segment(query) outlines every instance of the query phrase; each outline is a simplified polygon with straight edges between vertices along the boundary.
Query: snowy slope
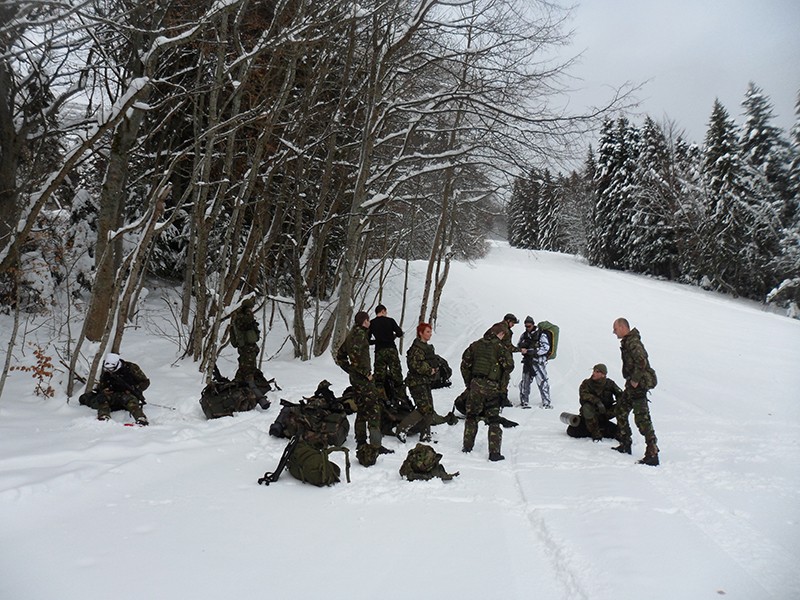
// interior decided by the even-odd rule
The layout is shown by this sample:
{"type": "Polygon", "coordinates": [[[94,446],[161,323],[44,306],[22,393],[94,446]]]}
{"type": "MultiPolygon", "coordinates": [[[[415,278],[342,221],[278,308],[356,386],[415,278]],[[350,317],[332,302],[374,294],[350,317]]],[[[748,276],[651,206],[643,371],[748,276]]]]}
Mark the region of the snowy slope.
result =
{"type": "MultiPolygon", "coordinates": [[[[788,599],[800,597],[800,466],[800,322],[763,312],[757,305],[666,282],[592,268],[571,256],[514,250],[498,242],[484,261],[453,265],[432,343],[457,371],[462,350],[507,312],[553,321],[561,326],[559,357],[549,365],[555,411],[507,409],[504,414],[522,425],[504,431],[502,464],[487,462],[486,430],[481,428],[473,454],[460,453],[463,425],[435,427],[436,446],[448,470],[462,473],[455,481],[405,482],[397,473],[406,451],[417,440],[384,442],[398,451],[367,470],[352,460],[351,483],[320,489],[298,483],[287,473],[271,487],[257,486],[256,479],[275,466],[285,444],[267,434],[281,398],[298,400],[327,378],[340,393],[347,379],[328,356],[306,363],[279,357],[264,366],[284,390],[271,395],[272,408],[206,422],[197,402],[202,384],[194,363],[174,363],[175,346],[141,329],[127,334],[122,354],[141,365],[153,382],[147,399],[177,410],[147,406],[150,428],[123,427],[129,416],[116,412],[111,423],[96,422],[93,412],[60,395],[48,401],[35,397],[28,374],[13,372],[0,403],[0,596],[9,600],[285,598],[394,598],[657,600],[717,598],[788,599]],[[613,319],[624,315],[639,329],[660,380],[650,404],[663,462],[657,469],[634,464],[643,452],[643,440],[635,431],[633,458],[609,451],[614,442],[570,439],[557,417],[562,410],[577,410],[577,387],[598,361],[609,365],[609,376],[621,382],[618,342],[610,330],[613,319]]],[[[399,319],[402,277],[397,275],[382,300],[399,319]]],[[[462,386],[433,392],[438,412],[445,413],[462,386]]],[[[424,265],[413,264],[409,298],[419,298],[424,265]]],[[[4,349],[9,321],[0,319],[0,343],[4,349]]],[[[274,353],[283,338],[275,333],[267,342],[274,353]]],[[[224,372],[232,373],[236,358],[228,353],[224,372]]]]}

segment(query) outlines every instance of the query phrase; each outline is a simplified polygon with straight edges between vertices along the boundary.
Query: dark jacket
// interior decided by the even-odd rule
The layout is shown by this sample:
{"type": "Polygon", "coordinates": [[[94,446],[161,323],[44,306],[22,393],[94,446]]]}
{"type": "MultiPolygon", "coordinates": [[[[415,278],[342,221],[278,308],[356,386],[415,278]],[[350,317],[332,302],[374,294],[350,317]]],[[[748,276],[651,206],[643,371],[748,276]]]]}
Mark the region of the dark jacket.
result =
{"type": "Polygon", "coordinates": [[[395,339],[403,336],[403,332],[394,319],[387,316],[378,316],[371,320],[369,329],[370,343],[375,345],[376,350],[387,348],[395,348],[395,339]]]}
{"type": "Polygon", "coordinates": [[[114,372],[103,371],[100,378],[99,385],[100,391],[106,394],[112,394],[128,392],[138,396],[149,387],[150,381],[137,364],[120,359],[120,367],[114,372]]]}

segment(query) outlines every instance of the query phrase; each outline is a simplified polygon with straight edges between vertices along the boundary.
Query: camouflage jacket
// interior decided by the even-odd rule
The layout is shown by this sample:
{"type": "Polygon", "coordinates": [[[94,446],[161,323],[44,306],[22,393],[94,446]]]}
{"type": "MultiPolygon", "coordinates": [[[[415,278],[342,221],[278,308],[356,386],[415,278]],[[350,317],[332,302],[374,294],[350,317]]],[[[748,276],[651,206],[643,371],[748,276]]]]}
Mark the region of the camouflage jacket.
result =
{"type": "Polygon", "coordinates": [[[372,373],[369,340],[369,329],[357,324],[350,331],[343,344],[343,350],[346,355],[348,364],[347,373],[356,379],[367,380],[372,373]]]}
{"type": "Polygon", "coordinates": [[[485,337],[471,344],[463,353],[460,370],[466,386],[469,387],[473,377],[483,378],[500,384],[507,383],[510,373],[514,366],[512,355],[503,344],[501,340],[495,337],[491,338],[485,337]]]}
{"type": "Polygon", "coordinates": [[[120,368],[113,372],[103,371],[99,383],[99,390],[105,394],[129,392],[135,395],[139,395],[149,387],[150,381],[138,365],[130,361],[120,360],[120,368]]]}
{"type": "Polygon", "coordinates": [[[231,342],[234,347],[238,347],[250,344],[257,344],[260,336],[259,325],[252,312],[249,308],[242,306],[234,314],[232,320],[231,342]]]}
{"type": "Polygon", "coordinates": [[[418,386],[422,385],[429,386],[433,378],[432,370],[438,366],[438,360],[433,346],[417,337],[413,342],[406,355],[408,370],[406,378],[406,385],[410,387],[418,386]]]}
{"type": "Polygon", "coordinates": [[[607,377],[601,380],[597,381],[590,377],[586,379],[580,384],[579,391],[579,398],[581,405],[588,403],[597,406],[603,405],[606,409],[610,409],[623,392],[614,381],[607,377]]]}
{"type": "MultiPolygon", "coordinates": [[[[505,334],[501,343],[508,351],[512,353],[520,351],[520,347],[513,345],[513,334],[511,329],[508,325],[506,321],[500,321],[499,324],[503,326],[505,334]]],[[[491,333],[491,326],[483,335],[484,339],[490,339],[493,337],[491,333]]]]}
{"type": "Polygon", "coordinates": [[[638,329],[632,328],[629,333],[620,340],[621,355],[622,361],[622,372],[623,376],[627,382],[636,382],[641,385],[646,389],[653,387],[655,380],[655,375],[649,363],[648,354],[642,343],[638,329]]]}

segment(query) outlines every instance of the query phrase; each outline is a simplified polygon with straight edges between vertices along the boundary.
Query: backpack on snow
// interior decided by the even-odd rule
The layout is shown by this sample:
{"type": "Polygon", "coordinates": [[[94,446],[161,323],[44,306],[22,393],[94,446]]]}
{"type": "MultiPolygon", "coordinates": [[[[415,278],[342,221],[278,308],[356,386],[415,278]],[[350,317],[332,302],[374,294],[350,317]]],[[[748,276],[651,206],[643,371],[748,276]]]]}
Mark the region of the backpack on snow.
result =
{"type": "Polygon", "coordinates": [[[329,459],[330,453],[334,451],[342,451],[345,455],[347,481],[350,482],[349,473],[349,450],[344,447],[327,447],[319,448],[301,439],[295,447],[288,459],[287,467],[291,475],[300,481],[320,487],[332,485],[339,482],[341,471],[340,467],[329,459]]]}
{"type": "Polygon", "coordinates": [[[284,400],[280,401],[282,408],[274,423],[269,428],[270,436],[290,438],[298,435],[304,437],[307,441],[312,440],[335,446],[341,446],[345,441],[349,433],[350,426],[347,416],[350,412],[350,402],[344,396],[339,400],[330,389],[330,383],[326,380],[322,380],[318,386],[313,396],[299,403],[294,403],[284,400]]]}
{"type": "Polygon", "coordinates": [[[537,324],[537,326],[540,330],[544,331],[548,338],[550,346],[547,356],[548,361],[556,358],[558,345],[560,328],[556,325],[548,321],[542,321],[537,324]]]}
{"type": "Polygon", "coordinates": [[[225,382],[213,381],[204,388],[201,394],[200,405],[207,419],[213,419],[228,416],[232,416],[234,412],[240,412],[252,410],[259,403],[268,407],[269,403],[255,392],[249,385],[234,380],[225,382]]]}
{"type": "Polygon", "coordinates": [[[427,480],[437,477],[447,481],[459,475],[458,472],[449,475],[440,463],[442,455],[438,453],[429,445],[418,443],[415,447],[410,450],[399,471],[401,476],[411,481],[416,480],[427,480]]]}

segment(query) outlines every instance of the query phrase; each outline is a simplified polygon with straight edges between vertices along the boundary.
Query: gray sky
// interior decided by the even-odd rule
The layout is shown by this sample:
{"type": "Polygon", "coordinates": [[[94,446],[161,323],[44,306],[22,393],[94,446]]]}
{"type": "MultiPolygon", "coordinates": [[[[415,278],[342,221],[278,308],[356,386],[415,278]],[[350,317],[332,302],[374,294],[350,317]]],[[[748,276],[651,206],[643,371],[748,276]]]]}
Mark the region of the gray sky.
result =
{"type": "Polygon", "coordinates": [[[572,54],[583,52],[582,62],[569,72],[580,79],[573,86],[584,88],[570,95],[570,106],[576,110],[600,103],[609,96],[608,86],[647,82],[636,95],[642,102],[638,110],[659,121],[667,117],[673,120],[690,141],[702,142],[715,98],[719,99],[737,123],[741,124],[741,103],[749,81],[755,82],[771,100],[775,117],[773,124],[788,130],[795,120],[794,108],[800,86],[800,0],[583,0],[574,10],[570,25],[574,30],[572,54]]]}

